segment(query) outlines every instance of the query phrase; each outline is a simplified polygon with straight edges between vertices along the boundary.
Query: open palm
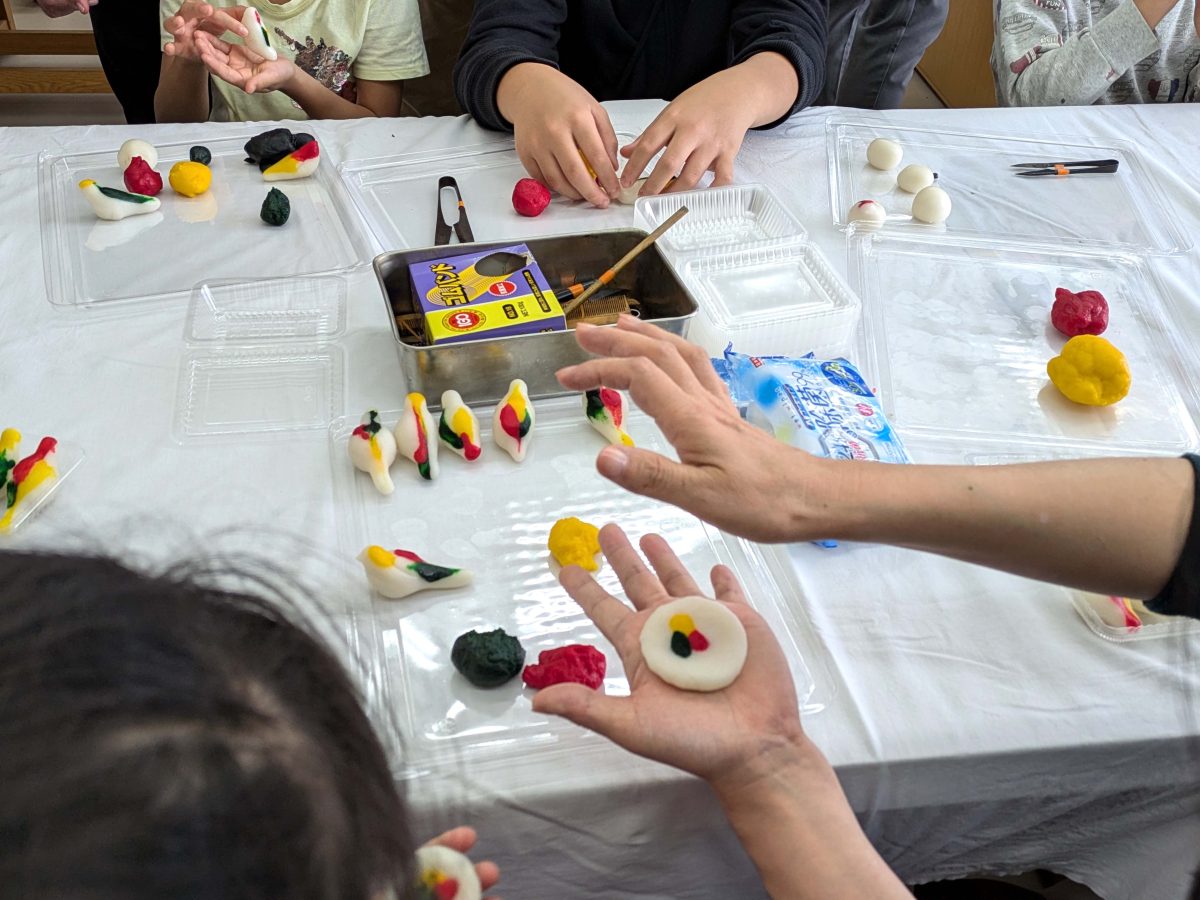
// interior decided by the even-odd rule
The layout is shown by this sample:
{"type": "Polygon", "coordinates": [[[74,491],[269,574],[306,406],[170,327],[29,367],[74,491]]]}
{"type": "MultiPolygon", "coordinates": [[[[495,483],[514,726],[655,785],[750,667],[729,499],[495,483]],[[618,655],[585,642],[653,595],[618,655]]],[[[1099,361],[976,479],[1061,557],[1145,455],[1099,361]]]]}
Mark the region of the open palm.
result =
{"type": "Polygon", "coordinates": [[[577,684],[560,684],[541,690],[534,699],[535,710],[562,716],[603,735],[632,752],[682,769],[711,781],[737,778],[743,764],[778,746],[803,740],[794,683],[784,654],[765,621],[747,603],[733,573],[724,565],[713,568],[712,583],[717,599],[733,611],[747,631],[748,657],[739,678],[726,689],[709,693],[683,691],[669,685],[648,670],[640,650],[640,631],[654,608],[677,597],[702,595],[701,590],[662,537],[649,534],[640,544],[654,571],[647,567],[624,533],[612,524],[599,532],[602,548],[634,607],[634,611],[616,599],[579,567],[565,567],[560,582],[618,651],[630,685],[629,698],[610,697],[577,684]]]}
{"type": "Polygon", "coordinates": [[[263,59],[242,44],[232,44],[201,31],[194,37],[202,61],[212,74],[250,94],[273,91],[287,84],[296,71],[294,62],[281,57],[273,61],[263,59]]]}

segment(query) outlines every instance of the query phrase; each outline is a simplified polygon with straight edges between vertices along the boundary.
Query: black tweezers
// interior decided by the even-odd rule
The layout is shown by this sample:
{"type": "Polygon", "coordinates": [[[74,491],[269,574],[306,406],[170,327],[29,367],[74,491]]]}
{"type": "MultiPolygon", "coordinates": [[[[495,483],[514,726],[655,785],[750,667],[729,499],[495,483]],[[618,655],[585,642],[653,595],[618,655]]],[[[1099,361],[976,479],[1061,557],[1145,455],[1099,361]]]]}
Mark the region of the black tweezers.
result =
{"type": "Polygon", "coordinates": [[[474,241],[473,233],[468,220],[462,195],[454,177],[448,176],[442,176],[438,182],[437,205],[437,220],[435,232],[435,246],[449,245],[451,235],[451,226],[445,221],[442,205],[442,194],[445,188],[453,188],[457,199],[458,218],[453,227],[454,233],[458,236],[460,243],[470,243],[474,241]]]}
{"type": "Polygon", "coordinates": [[[1117,172],[1120,160],[1112,159],[1063,162],[1033,163],[1012,164],[1012,168],[1030,170],[1016,173],[1020,176],[1032,177],[1037,176],[1065,176],[1075,174],[1111,174],[1117,172]]]}

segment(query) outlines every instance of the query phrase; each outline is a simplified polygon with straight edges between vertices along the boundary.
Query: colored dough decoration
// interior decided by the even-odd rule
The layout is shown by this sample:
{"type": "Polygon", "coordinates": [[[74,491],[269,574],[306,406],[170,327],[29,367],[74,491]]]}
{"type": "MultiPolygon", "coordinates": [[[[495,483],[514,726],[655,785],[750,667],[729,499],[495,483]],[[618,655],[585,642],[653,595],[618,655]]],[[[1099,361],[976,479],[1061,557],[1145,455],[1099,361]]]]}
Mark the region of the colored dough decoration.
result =
{"type": "Polygon", "coordinates": [[[915,195],[925,188],[934,184],[936,176],[929,167],[917,164],[907,166],[901,170],[897,177],[897,185],[901,190],[915,195]]]}
{"type": "Polygon", "coordinates": [[[445,567],[428,563],[411,551],[396,549],[390,551],[378,545],[371,545],[364,549],[357,558],[363,567],[371,588],[386,598],[399,599],[425,589],[449,590],[470,585],[474,579],[472,573],[465,569],[445,567]]]}
{"type": "Polygon", "coordinates": [[[482,886],[472,862],[468,857],[450,848],[438,845],[426,845],[417,850],[415,856],[418,872],[414,895],[419,900],[482,900],[482,886]]]}
{"type": "Polygon", "coordinates": [[[1075,403],[1092,406],[1106,406],[1116,403],[1128,394],[1131,384],[1131,374],[1124,355],[1113,345],[1104,338],[1089,333],[1070,338],[1059,355],[1047,363],[1047,372],[1051,381],[1062,394],[1075,403]]]}
{"type": "Polygon", "coordinates": [[[522,462],[526,456],[535,420],[535,410],[529,398],[526,383],[520,379],[513,379],[507,393],[497,406],[493,415],[493,437],[497,444],[517,462],[522,462]]]}
{"type": "Polygon", "coordinates": [[[100,186],[94,180],[86,179],[79,183],[79,187],[97,217],[109,221],[117,221],[132,216],[151,213],[160,209],[161,203],[157,198],[100,186]]]}
{"type": "Polygon", "coordinates": [[[308,177],[318,168],[320,157],[319,144],[310,133],[293,133],[285,128],[278,128],[260,134],[248,141],[244,148],[249,162],[257,165],[265,181],[293,180],[308,177]]]}
{"type": "Polygon", "coordinates": [[[271,46],[269,34],[258,11],[252,7],[247,7],[241,18],[242,25],[247,29],[248,33],[244,41],[245,46],[259,56],[268,61],[275,61],[278,57],[277,51],[271,46]]]}
{"type": "Polygon", "coordinates": [[[134,157],[141,157],[149,167],[156,168],[158,161],[158,156],[156,148],[146,141],[134,138],[125,141],[118,150],[118,165],[122,172],[127,169],[134,157]]]}
{"type": "Polygon", "coordinates": [[[617,390],[601,387],[586,392],[584,398],[585,413],[590,424],[612,444],[634,445],[634,440],[624,431],[625,409],[623,396],[617,390]]]}
{"type": "Polygon", "coordinates": [[[0,521],[0,533],[10,530],[17,514],[32,504],[37,496],[49,487],[59,475],[54,465],[57,448],[57,439],[47,436],[42,439],[34,453],[22,459],[17,460],[17,449],[22,435],[15,429],[9,428],[0,433],[0,486],[4,492],[0,496],[0,509],[4,509],[0,521]]]}
{"type": "Polygon", "coordinates": [[[940,187],[933,185],[924,188],[917,193],[912,203],[912,214],[914,218],[927,224],[935,225],[943,223],[949,216],[952,210],[952,203],[948,194],[940,187]]]}
{"type": "Polygon", "coordinates": [[[175,163],[169,171],[168,180],[173,190],[185,197],[196,197],[206,192],[211,185],[212,177],[211,171],[206,165],[188,160],[175,163]]]}
{"type": "Polygon", "coordinates": [[[433,420],[423,395],[419,393],[414,392],[407,394],[403,410],[394,430],[395,440],[399,453],[415,463],[422,478],[432,480],[438,476],[437,441],[433,438],[435,430],[433,420]]]}
{"type": "Polygon", "coordinates": [[[603,653],[591,645],[573,644],[558,648],[542,651],[536,664],[528,664],[522,673],[522,680],[529,687],[540,689],[555,684],[570,682],[582,684],[594,690],[602,686],[606,670],[606,660],[603,653]]]}
{"type": "Polygon", "coordinates": [[[645,622],[640,637],[640,647],[646,665],[662,680],[680,689],[705,692],[721,690],[734,682],[743,668],[747,655],[747,638],[744,626],[733,611],[724,604],[704,597],[683,597],[656,607],[645,622]]]}
{"type": "Polygon", "coordinates": [[[878,138],[871,141],[867,148],[866,154],[868,163],[874,168],[885,171],[890,170],[898,166],[903,156],[903,149],[899,143],[886,139],[878,138]]]}
{"type": "Polygon", "coordinates": [[[1055,300],[1051,312],[1051,322],[1059,332],[1069,337],[1073,337],[1083,334],[1100,335],[1107,329],[1109,318],[1109,306],[1105,298],[1099,291],[1087,290],[1076,293],[1060,286],[1055,293],[1055,300]]]}
{"type": "Polygon", "coordinates": [[[526,217],[535,217],[541,214],[550,203],[551,197],[549,189],[540,182],[532,178],[522,178],[515,185],[512,196],[512,204],[517,213],[526,217]]]}
{"type": "Polygon", "coordinates": [[[525,658],[525,652],[518,639],[498,628],[487,632],[469,631],[459,636],[452,645],[451,660],[455,668],[474,686],[484,688],[497,687],[509,681],[521,672],[525,658]]]}
{"type": "Polygon", "coordinates": [[[156,171],[140,156],[135,156],[128,167],[124,171],[123,179],[126,187],[132,193],[147,196],[155,196],[163,190],[163,180],[161,175],[156,171]]]}
{"type": "Polygon", "coordinates": [[[853,205],[849,210],[847,218],[848,222],[859,222],[870,225],[877,225],[883,223],[887,217],[886,209],[879,203],[873,200],[862,200],[853,205]]]}
{"type": "Polygon", "coordinates": [[[468,461],[475,461],[481,456],[480,431],[478,420],[471,408],[463,402],[461,395],[457,391],[449,390],[442,393],[442,412],[439,420],[438,435],[440,440],[449,446],[451,450],[468,461]]]}
{"type": "Polygon", "coordinates": [[[212,157],[210,150],[206,147],[201,145],[197,145],[189,148],[189,160],[206,166],[210,166],[212,157]]]}
{"type": "Polygon", "coordinates": [[[561,566],[576,565],[589,571],[597,571],[600,567],[597,557],[601,552],[598,536],[599,528],[575,517],[559,519],[552,527],[549,534],[547,545],[553,557],[561,566]]]}
{"type": "Polygon", "coordinates": [[[354,429],[348,442],[348,451],[351,461],[356,468],[370,475],[377,490],[384,495],[391,495],[395,489],[389,471],[397,455],[397,448],[393,434],[379,423],[377,410],[369,410],[364,416],[361,424],[354,429]]]}
{"type": "Polygon", "coordinates": [[[1140,600],[1114,596],[1087,595],[1087,600],[1105,625],[1135,631],[1148,624],[1163,624],[1170,623],[1174,617],[1168,616],[1153,612],[1140,600]]]}
{"type": "Polygon", "coordinates": [[[282,191],[277,188],[272,187],[265,198],[260,211],[260,218],[269,225],[276,226],[282,226],[288,221],[290,214],[290,200],[282,191]]]}

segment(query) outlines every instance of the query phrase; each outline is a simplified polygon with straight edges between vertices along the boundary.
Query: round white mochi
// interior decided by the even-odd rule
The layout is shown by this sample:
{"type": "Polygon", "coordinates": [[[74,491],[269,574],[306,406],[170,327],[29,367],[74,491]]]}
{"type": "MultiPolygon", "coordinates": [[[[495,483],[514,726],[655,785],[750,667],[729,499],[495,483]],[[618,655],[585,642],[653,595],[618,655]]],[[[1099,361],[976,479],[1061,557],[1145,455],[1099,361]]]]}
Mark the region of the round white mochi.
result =
{"type": "Polygon", "coordinates": [[[418,871],[418,883],[422,883],[427,873],[432,872],[440,873],[455,880],[458,885],[458,891],[453,896],[453,900],[482,900],[482,887],[473,863],[467,856],[452,849],[438,845],[427,845],[418,849],[415,855],[418,871]]]}
{"type": "Polygon", "coordinates": [[[874,225],[882,224],[887,219],[887,213],[883,205],[873,200],[860,201],[850,208],[847,217],[848,221],[874,225]]]}
{"type": "Polygon", "coordinates": [[[929,167],[917,164],[907,166],[901,170],[897,177],[897,184],[900,189],[909,193],[915,194],[934,183],[934,174],[929,167]]]}
{"type": "Polygon", "coordinates": [[[158,157],[156,148],[148,142],[138,139],[129,139],[122,144],[118,152],[118,164],[123,173],[134,157],[141,157],[151,169],[157,167],[158,157]]]}
{"type": "Polygon", "coordinates": [[[919,221],[934,225],[943,223],[950,215],[952,208],[950,196],[942,189],[936,186],[930,186],[921,190],[913,200],[912,211],[913,217],[919,221]]]}
{"type": "Polygon", "coordinates": [[[648,668],[665,682],[683,690],[706,692],[721,690],[733,683],[741,672],[747,656],[747,636],[741,621],[725,604],[703,597],[684,597],[656,607],[647,620],[640,635],[641,652],[648,668]],[[672,648],[672,617],[681,614],[690,616],[696,628],[708,641],[707,649],[693,652],[687,657],[680,656],[672,648]]]}
{"type": "Polygon", "coordinates": [[[867,148],[867,161],[874,168],[885,171],[895,168],[900,162],[903,156],[903,149],[897,142],[881,138],[877,138],[870,143],[867,148]]]}

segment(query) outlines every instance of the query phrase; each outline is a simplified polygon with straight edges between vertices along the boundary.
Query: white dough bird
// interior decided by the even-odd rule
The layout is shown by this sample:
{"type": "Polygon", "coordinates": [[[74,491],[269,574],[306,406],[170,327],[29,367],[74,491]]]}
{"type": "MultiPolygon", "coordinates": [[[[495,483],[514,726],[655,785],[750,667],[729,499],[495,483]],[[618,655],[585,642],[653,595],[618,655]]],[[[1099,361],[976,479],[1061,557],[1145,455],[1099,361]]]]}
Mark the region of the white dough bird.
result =
{"type": "Polygon", "coordinates": [[[527,385],[522,379],[513,379],[505,396],[498,404],[493,415],[493,437],[496,443],[517,462],[522,462],[526,457],[535,422],[535,409],[529,398],[527,385]]]}
{"type": "Polygon", "coordinates": [[[110,221],[118,221],[131,216],[153,213],[159,209],[161,204],[158,198],[100,186],[94,180],[86,179],[79,183],[80,190],[98,218],[110,221]]]}
{"type": "Polygon", "coordinates": [[[369,474],[377,490],[384,495],[391,495],[395,489],[389,470],[396,458],[398,450],[393,434],[380,423],[377,410],[369,410],[364,416],[361,424],[353,430],[348,446],[348,452],[352,463],[359,470],[369,474]]]}
{"type": "Polygon", "coordinates": [[[435,426],[424,396],[419,393],[414,392],[407,394],[403,410],[394,430],[395,441],[399,453],[415,463],[422,478],[430,481],[436,479],[438,472],[438,442],[434,436],[435,426]]]}
{"type": "Polygon", "coordinates": [[[453,451],[468,461],[476,460],[481,456],[480,429],[478,420],[471,408],[465,404],[458,391],[449,390],[442,393],[442,410],[439,422],[438,433],[439,439],[453,451]]]}
{"type": "Polygon", "coordinates": [[[469,585],[473,582],[473,574],[466,569],[445,567],[426,562],[413,552],[399,549],[389,550],[377,545],[370,545],[361,552],[358,557],[372,589],[388,599],[399,599],[425,589],[452,589],[469,585]]]}

